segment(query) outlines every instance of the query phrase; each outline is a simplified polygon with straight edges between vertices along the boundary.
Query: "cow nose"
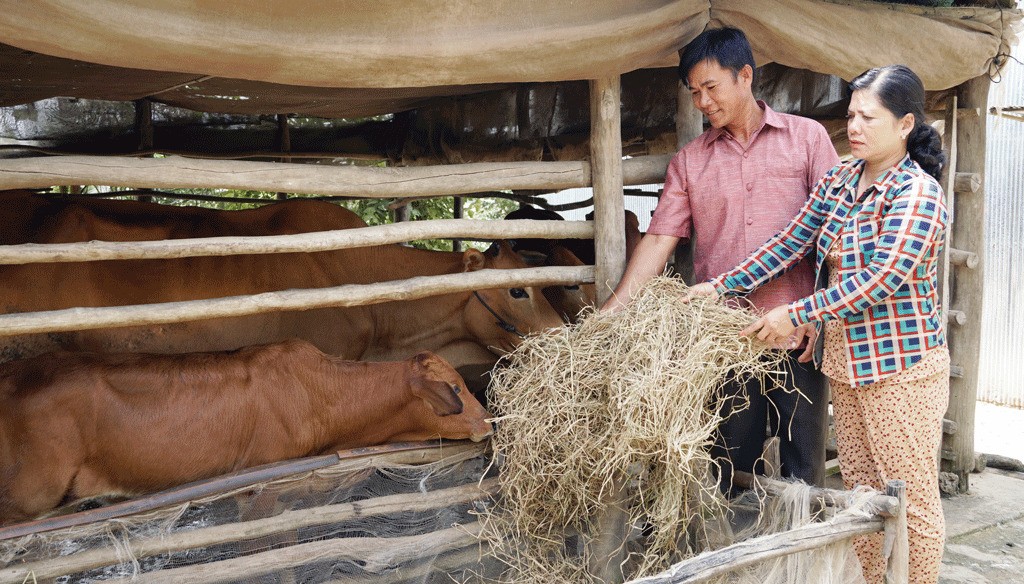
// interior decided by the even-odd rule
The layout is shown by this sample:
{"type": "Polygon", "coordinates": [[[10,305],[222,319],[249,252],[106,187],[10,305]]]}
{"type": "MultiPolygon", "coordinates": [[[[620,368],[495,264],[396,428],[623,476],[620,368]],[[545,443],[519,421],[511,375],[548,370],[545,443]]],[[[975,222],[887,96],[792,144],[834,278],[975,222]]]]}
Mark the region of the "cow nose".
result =
{"type": "Polygon", "coordinates": [[[494,434],[494,428],[493,423],[489,422],[485,422],[486,426],[486,430],[482,433],[475,433],[470,436],[471,440],[475,442],[480,442],[494,434]]]}

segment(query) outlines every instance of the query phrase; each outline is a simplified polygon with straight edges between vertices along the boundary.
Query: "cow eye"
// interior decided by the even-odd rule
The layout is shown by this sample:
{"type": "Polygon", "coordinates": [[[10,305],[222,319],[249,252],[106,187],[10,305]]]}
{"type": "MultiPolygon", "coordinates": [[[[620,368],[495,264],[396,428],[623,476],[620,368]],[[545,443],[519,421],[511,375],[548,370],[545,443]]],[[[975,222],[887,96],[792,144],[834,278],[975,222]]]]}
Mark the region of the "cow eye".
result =
{"type": "Polygon", "coordinates": [[[454,384],[450,384],[450,387],[454,394],[459,394],[461,391],[460,387],[454,384]]]}
{"type": "Polygon", "coordinates": [[[529,296],[528,292],[522,288],[509,288],[509,294],[514,298],[519,299],[528,298],[529,296]]]}
{"type": "Polygon", "coordinates": [[[576,291],[580,289],[579,285],[568,285],[563,287],[565,288],[563,289],[571,291],[576,291]]]}

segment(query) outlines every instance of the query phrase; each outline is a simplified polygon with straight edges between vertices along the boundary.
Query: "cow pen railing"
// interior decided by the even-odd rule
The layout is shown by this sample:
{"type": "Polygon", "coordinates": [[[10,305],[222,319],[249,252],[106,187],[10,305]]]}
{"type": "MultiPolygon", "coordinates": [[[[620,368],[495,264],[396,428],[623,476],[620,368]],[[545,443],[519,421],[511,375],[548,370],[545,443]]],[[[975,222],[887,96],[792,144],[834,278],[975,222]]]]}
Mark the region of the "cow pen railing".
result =
{"type": "MultiPolygon", "coordinates": [[[[884,536],[882,553],[886,558],[886,584],[899,584],[908,581],[909,553],[906,510],[905,481],[891,479],[886,486],[886,493],[876,495],[864,504],[862,514],[837,518],[828,522],[811,523],[785,531],[752,538],[723,548],[702,553],[678,563],[659,574],[630,581],[626,584],[693,584],[762,562],[801,552],[810,551],[859,536],[882,532],[884,536]]],[[[735,470],[733,480],[736,485],[746,488],[761,488],[768,496],[780,496],[790,483],[735,470]]],[[[820,505],[842,508],[850,504],[849,492],[824,488],[810,487],[810,498],[820,505]]]]}
{"type": "MultiPolygon", "coordinates": [[[[437,167],[369,168],[167,158],[118,159],[90,156],[71,156],[55,158],[0,160],[0,185],[4,188],[38,188],[58,184],[100,184],[170,188],[197,188],[210,187],[334,194],[371,198],[454,195],[497,189],[558,189],[592,185],[594,170],[588,162],[477,163],[437,167]]],[[[279,311],[368,304],[495,287],[573,284],[600,282],[603,262],[599,255],[598,267],[539,267],[422,277],[381,283],[271,292],[256,295],[144,305],[80,308],[0,315],[0,336],[124,326],[160,324],[279,311]]],[[[293,235],[191,239],[144,242],[90,242],[67,244],[24,244],[0,247],[0,264],[146,259],[325,251],[431,238],[600,238],[594,222],[544,222],[524,220],[496,222],[449,219],[293,235]]],[[[645,184],[662,180],[669,156],[650,156],[621,160],[621,184],[645,184]]],[[[603,278],[612,284],[617,275],[603,278]]]]}

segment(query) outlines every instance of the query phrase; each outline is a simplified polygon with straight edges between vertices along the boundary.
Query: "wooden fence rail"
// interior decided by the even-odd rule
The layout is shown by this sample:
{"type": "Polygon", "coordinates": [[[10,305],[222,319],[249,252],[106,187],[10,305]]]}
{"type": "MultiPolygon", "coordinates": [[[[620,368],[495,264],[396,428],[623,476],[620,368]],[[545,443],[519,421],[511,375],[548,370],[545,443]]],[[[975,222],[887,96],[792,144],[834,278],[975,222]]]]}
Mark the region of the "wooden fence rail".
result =
{"type": "Polygon", "coordinates": [[[594,281],[594,268],[590,266],[555,266],[518,269],[486,269],[465,273],[415,277],[407,280],[314,289],[300,289],[212,299],[114,307],[73,308],[51,311],[0,315],[0,336],[130,326],[148,325],[250,315],[285,310],[302,310],[331,307],[345,307],[421,298],[448,293],[517,286],[536,286],[563,285],[594,281]]]}
{"type": "Polygon", "coordinates": [[[594,234],[594,221],[555,221],[513,220],[495,221],[460,219],[439,219],[330,231],[270,236],[193,238],[157,241],[125,242],[94,241],[77,243],[43,244],[24,244],[0,246],[0,264],[17,264],[142,259],[160,259],[190,257],[329,251],[436,238],[480,239],[484,240],[513,238],[576,239],[592,238],[594,234]]]}
{"type": "MultiPolygon", "coordinates": [[[[581,161],[484,163],[390,168],[190,159],[174,157],[154,158],[116,158],[74,155],[0,160],[0,189],[48,188],[54,185],[100,185],[124,187],[175,188],[219,188],[375,198],[465,194],[483,191],[516,189],[557,190],[591,185],[591,164],[581,161]]],[[[634,157],[622,161],[623,184],[636,185],[662,182],[671,155],[634,157]]]]}

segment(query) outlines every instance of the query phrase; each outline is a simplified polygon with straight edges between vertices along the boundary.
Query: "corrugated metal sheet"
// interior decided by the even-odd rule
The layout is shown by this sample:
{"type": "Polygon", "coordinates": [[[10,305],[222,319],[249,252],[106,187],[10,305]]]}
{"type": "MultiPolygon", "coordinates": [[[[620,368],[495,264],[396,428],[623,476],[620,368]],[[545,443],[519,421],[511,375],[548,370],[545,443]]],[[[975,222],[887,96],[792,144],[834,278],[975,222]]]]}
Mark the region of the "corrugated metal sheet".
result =
{"type": "MultiPolygon", "coordinates": [[[[985,283],[979,379],[979,400],[1024,408],[1024,121],[990,114],[988,119],[985,182],[986,212],[986,238],[984,254],[985,283]]],[[[1003,79],[992,86],[989,96],[989,107],[1024,106],[1024,64],[1011,61],[1004,71],[1003,79]]],[[[1019,44],[1013,51],[1015,57],[1024,62],[1024,50],[1019,44]]]]}

